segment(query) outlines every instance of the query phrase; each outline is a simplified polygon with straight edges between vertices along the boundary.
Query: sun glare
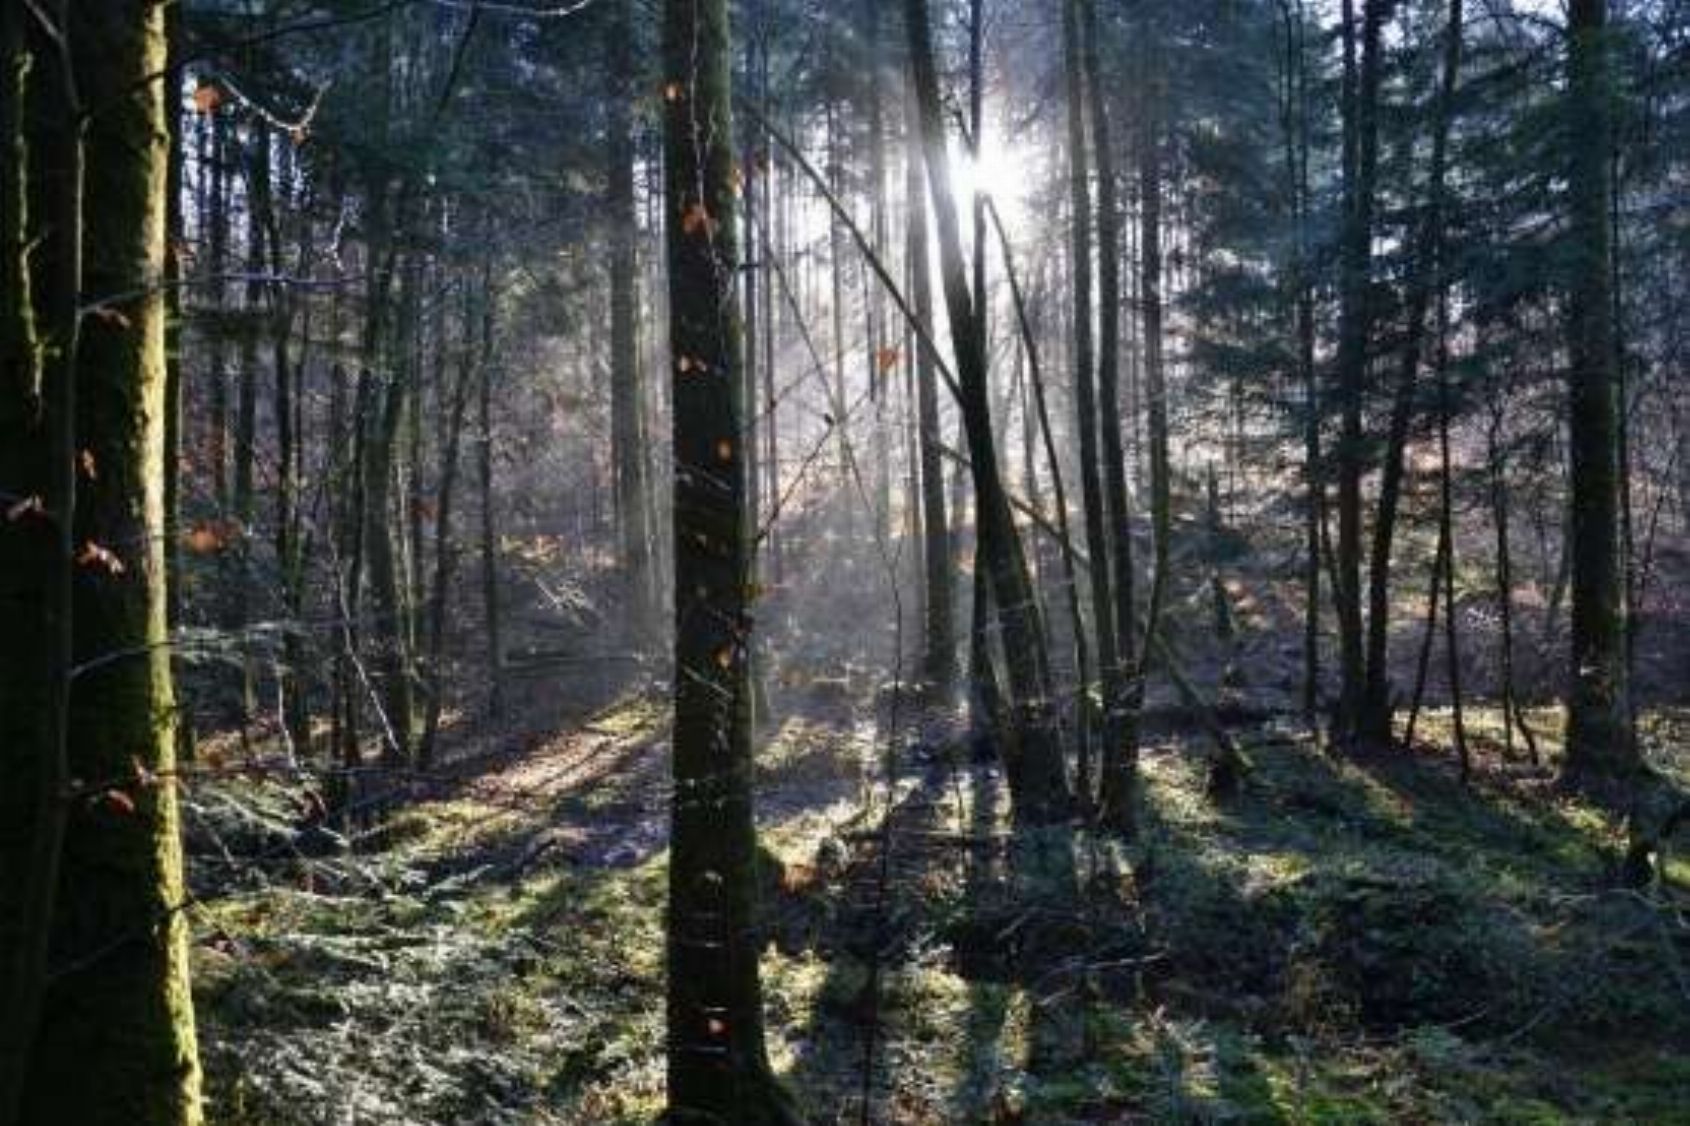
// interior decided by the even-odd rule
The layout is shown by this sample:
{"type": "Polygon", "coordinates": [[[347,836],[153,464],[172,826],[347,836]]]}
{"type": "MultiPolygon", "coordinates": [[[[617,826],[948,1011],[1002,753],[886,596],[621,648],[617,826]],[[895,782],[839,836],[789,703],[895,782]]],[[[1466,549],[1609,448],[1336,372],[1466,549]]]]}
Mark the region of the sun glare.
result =
{"type": "Polygon", "coordinates": [[[991,196],[1006,225],[1014,227],[1024,217],[1030,195],[1033,189],[1034,173],[1029,152],[1022,146],[995,143],[989,138],[977,157],[959,150],[953,152],[952,159],[955,192],[960,206],[967,208],[976,192],[991,196]]]}

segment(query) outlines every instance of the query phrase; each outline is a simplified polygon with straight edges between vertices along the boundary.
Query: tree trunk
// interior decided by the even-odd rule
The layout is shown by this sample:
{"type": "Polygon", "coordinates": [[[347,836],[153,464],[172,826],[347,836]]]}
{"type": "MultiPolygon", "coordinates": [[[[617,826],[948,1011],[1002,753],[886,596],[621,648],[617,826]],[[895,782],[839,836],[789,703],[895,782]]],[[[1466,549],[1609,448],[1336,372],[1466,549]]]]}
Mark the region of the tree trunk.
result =
{"type": "Polygon", "coordinates": [[[1607,0],[1572,0],[1569,7],[1567,96],[1571,259],[1567,305],[1571,511],[1571,658],[1564,772],[1569,782],[1621,781],[1636,773],[1641,763],[1630,727],[1625,670],[1625,622],[1619,540],[1619,491],[1617,376],[1609,224],[1611,119],[1607,0]]]}
{"type": "Polygon", "coordinates": [[[1392,692],[1388,665],[1392,550],[1397,526],[1406,448],[1417,401],[1417,379],[1421,364],[1428,308],[1433,292],[1442,288],[1446,153],[1462,55],[1463,17],[1462,0],[1450,0],[1444,45],[1443,67],[1435,111],[1426,203],[1416,239],[1414,276],[1410,284],[1405,335],[1380,483],[1370,558],[1364,696],[1359,724],[1360,737],[1382,746],[1392,740],[1392,692]]]}
{"type": "MultiPolygon", "coordinates": [[[[174,711],[166,630],[164,519],[165,304],[157,285],[165,267],[167,144],[165,88],[153,78],[166,63],[164,4],[132,3],[44,7],[70,45],[81,100],[102,110],[87,120],[85,182],[68,88],[54,84],[40,109],[32,181],[52,218],[47,239],[36,251],[35,283],[53,342],[60,345],[49,393],[30,439],[16,447],[6,425],[5,457],[31,456],[43,475],[40,532],[58,542],[21,545],[45,566],[38,605],[5,617],[9,624],[37,622],[45,653],[9,637],[9,649],[39,669],[19,685],[5,669],[6,697],[35,683],[45,692],[30,709],[0,708],[8,727],[16,714],[65,715],[63,773],[44,757],[6,769],[8,779],[29,778],[38,824],[63,818],[62,852],[36,834],[36,924],[51,922],[51,942],[37,929],[29,953],[7,945],[1,965],[54,985],[22,1077],[21,1121],[99,1126],[190,1126],[202,1120],[190,990],[176,788],[166,780],[175,768],[174,711]],[[110,298],[115,316],[89,318],[78,341],[74,329],[78,303],[110,298]],[[70,779],[84,779],[98,792],[70,800],[70,779]],[[48,949],[59,962],[43,980],[48,949]],[[75,516],[67,535],[64,510],[74,502],[75,516]],[[57,880],[39,883],[56,861],[57,880]],[[75,566],[64,557],[77,544],[75,566]]],[[[7,995],[7,1021],[18,1020],[28,997],[7,995]]],[[[8,394],[0,416],[11,423],[23,397],[8,394]]],[[[46,748],[6,739],[6,757],[46,748]]],[[[18,886],[10,847],[0,887],[18,886]]],[[[8,1035],[7,1062],[17,1061],[21,1044],[8,1035]]]]}
{"type": "Polygon", "coordinates": [[[634,177],[636,159],[634,121],[635,60],[630,0],[614,0],[606,27],[608,98],[608,224],[610,243],[611,375],[611,436],[625,621],[631,639],[644,640],[652,627],[655,611],[650,559],[650,511],[642,419],[643,375],[639,359],[638,221],[634,177]]]}
{"type": "Polygon", "coordinates": [[[1344,183],[1339,286],[1339,342],[1336,362],[1341,428],[1338,451],[1338,511],[1337,581],[1334,593],[1338,605],[1341,685],[1337,727],[1340,737],[1352,741],[1359,733],[1365,697],[1365,657],[1361,601],[1362,511],[1362,481],[1365,465],[1363,417],[1371,323],[1371,249],[1377,157],[1377,105],[1381,68],[1381,31],[1390,0],[1363,0],[1359,70],[1356,61],[1356,35],[1353,0],[1343,0],[1344,60],[1344,183]]]}
{"type": "Polygon", "coordinates": [[[1090,96],[1092,132],[1098,183],[1096,204],[1099,284],[1098,385],[1108,545],[1114,585],[1113,665],[1099,656],[1109,717],[1105,722],[1100,795],[1104,818],[1120,831],[1131,833],[1137,780],[1136,737],[1128,734],[1126,656],[1132,649],[1136,613],[1130,517],[1120,405],[1121,224],[1111,121],[1101,59],[1101,39],[1095,0],[1080,0],[1083,15],[1084,63],[1090,96]]]}
{"type": "MultiPolygon", "coordinates": [[[[1112,540],[1108,532],[1098,444],[1099,428],[1094,369],[1092,286],[1093,257],[1091,200],[1086,132],[1086,64],[1080,0],[1063,0],[1063,25],[1072,274],[1073,365],[1070,372],[1074,395],[1081,494],[1087,550],[1090,558],[1089,583],[1097,665],[1102,675],[1106,714],[1115,718],[1122,703],[1115,632],[1117,606],[1111,585],[1112,540]]],[[[1119,724],[1111,721],[1102,732],[1103,753],[1111,756],[1114,768],[1120,764],[1119,724]]],[[[1081,695],[1080,723],[1089,727],[1090,684],[1081,695]]],[[[1089,771],[1082,770],[1081,789],[1089,785],[1089,771]]],[[[1101,93],[1094,89],[1088,93],[1095,102],[1101,93]]]]}
{"type": "Polygon", "coordinates": [[[756,1126],[800,1120],[770,1071],[764,1039],[756,925],[756,833],[751,800],[752,757],[747,676],[750,552],[745,495],[741,345],[736,303],[735,152],[731,135],[730,42],[726,0],[666,0],[664,11],[666,194],[674,451],[675,649],[672,823],[668,931],[668,1098],[671,1119],[679,1126],[732,1123],[756,1126]]]}
{"type": "MultiPolygon", "coordinates": [[[[954,684],[956,667],[955,642],[955,604],[953,556],[946,504],[936,369],[932,353],[920,343],[913,345],[924,539],[925,606],[923,674],[942,698],[954,684]]],[[[907,245],[914,310],[926,333],[931,333],[933,322],[927,206],[919,147],[919,111],[912,93],[907,102],[910,148],[906,162],[907,245]]]]}

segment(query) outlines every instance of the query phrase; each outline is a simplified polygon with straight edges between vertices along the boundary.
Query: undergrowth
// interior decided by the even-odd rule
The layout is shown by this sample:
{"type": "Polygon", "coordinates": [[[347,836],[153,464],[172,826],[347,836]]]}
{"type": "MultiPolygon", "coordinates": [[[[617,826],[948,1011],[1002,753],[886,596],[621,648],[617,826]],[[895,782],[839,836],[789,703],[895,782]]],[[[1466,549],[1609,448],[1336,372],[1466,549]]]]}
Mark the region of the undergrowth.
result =
{"type": "MultiPolygon", "coordinates": [[[[1425,717],[1417,751],[1354,758],[1326,751],[1295,726],[1250,731],[1251,780],[1238,802],[1218,808],[1202,796],[1202,760],[1177,741],[1146,753],[1142,835],[1129,846],[1078,830],[1012,838],[995,770],[941,756],[907,756],[887,857],[858,804],[874,765],[873,731],[826,715],[783,725],[765,758],[767,1005],[772,1056],[818,1122],[857,1121],[866,1074],[875,1123],[1690,1123],[1690,985],[1684,860],[1670,859],[1662,886],[1644,893],[1614,890],[1622,826],[1550,786],[1548,769],[1507,760],[1481,739],[1475,783],[1464,789],[1451,770],[1446,717],[1425,717]]],[[[195,801],[197,992],[214,1121],[222,1125],[651,1123],[662,1106],[662,745],[653,708],[630,704],[597,717],[595,742],[545,744],[536,759],[592,755],[604,772],[565,769],[513,788],[474,781],[395,813],[383,832],[353,851],[290,829],[298,784],[231,780],[195,801]]],[[[1654,716],[1647,728],[1658,750],[1680,744],[1683,716],[1654,716]]]]}

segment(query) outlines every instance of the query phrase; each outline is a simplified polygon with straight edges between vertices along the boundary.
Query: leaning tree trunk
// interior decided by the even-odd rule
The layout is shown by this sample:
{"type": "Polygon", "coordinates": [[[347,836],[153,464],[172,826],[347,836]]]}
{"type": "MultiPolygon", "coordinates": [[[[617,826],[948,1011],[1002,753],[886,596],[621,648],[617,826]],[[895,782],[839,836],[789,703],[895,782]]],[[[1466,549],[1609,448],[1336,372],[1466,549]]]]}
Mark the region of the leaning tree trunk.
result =
{"type": "Polygon", "coordinates": [[[1636,772],[1641,762],[1630,730],[1625,663],[1623,584],[1619,545],[1618,377],[1611,288],[1611,247],[1609,223],[1611,122],[1607,0],[1572,0],[1569,8],[1567,116],[1570,151],[1570,281],[1567,303],[1571,512],[1571,677],[1568,692],[1565,774],[1571,782],[1619,780],[1636,772]]]}
{"type": "Polygon", "coordinates": [[[988,398],[987,362],[978,331],[956,213],[926,0],[905,0],[905,15],[929,187],[937,223],[941,272],[959,378],[960,404],[975,490],[978,539],[1002,633],[1013,716],[1007,774],[1017,817],[1036,824],[1065,818],[1071,804],[1060,741],[1055,727],[1051,681],[1043,629],[1022,547],[1000,472],[988,398]]]}
{"type": "MultiPolygon", "coordinates": [[[[30,459],[36,478],[23,484],[42,501],[0,531],[7,555],[21,548],[39,570],[39,601],[5,609],[7,628],[34,629],[42,649],[13,634],[6,650],[38,669],[24,678],[4,669],[0,717],[29,716],[28,739],[4,741],[6,793],[27,793],[35,808],[24,824],[60,823],[62,848],[36,834],[26,935],[5,927],[0,962],[9,973],[0,1120],[97,1126],[181,1126],[200,1122],[199,1078],[188,970],[178,803],[173,785],[175,712],[166,631],[164,490],[165,384],[163,277],[166,227],[166,98],[156,76],[166,62],[164,3],[132,2],[41,6],[69,43],[81,103],[101,109],[86,120],[87,164],[83,168],[75,107],[63,74],[54,75],[38,103],[31,180],[47,237],[34,253],[39,301],[55,351],[40,413],[17,386],[1,390],[5,459],[30,459]],[[30,993],[51,979],[53,999],[34,1028],[23,1026],[30,993]],[[87,319],[78,341],[77,308],[87,301],[108,312],[87,319]],[[61,748],[49,746],[54,714],[63,716],[61,748]],[[69,801],[70,779],[81,779],[89,791],[69,801]]],[[[13,822],[8,818],[0,887],[19,887],[13,822]]],[[[6,592],[24,576],[6,560],[6,592]]],[[[54,57],[55,49],[41,36],[37,60],[54,57]]]]}
{"type": "Polygon", "coordinates": [[[732,1123],[754,1126],[799,1121],[771,1071],[764,1039],[756,930],[756,836],[751,793],[752,760],[748,677],[750,549],[742,438],[745,406],[736,297],[735,155],[731,133],[730,41],[726,0],[667,0],[664,9],[665,185],[669,275],[674,462],[675,648],[672,824],[668,928],[667,1047],[669,1112],[677,1126],[732,1123]]]}

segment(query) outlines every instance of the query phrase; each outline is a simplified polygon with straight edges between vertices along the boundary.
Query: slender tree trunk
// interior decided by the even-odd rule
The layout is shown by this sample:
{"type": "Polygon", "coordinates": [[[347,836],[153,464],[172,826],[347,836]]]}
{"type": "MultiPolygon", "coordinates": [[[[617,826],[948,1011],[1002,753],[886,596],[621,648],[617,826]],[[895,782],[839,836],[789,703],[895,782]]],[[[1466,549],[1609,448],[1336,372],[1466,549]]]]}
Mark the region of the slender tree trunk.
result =
{"type": "Polygon", "coordinates": [[[651,539],[649,498],[642,419],[643,377],[639,356],[638,224],[634,177],[636,159],[634,117],[636,67],[631,0],[614,0],[606,27],[608,98],[608,226],[610,241],[611,373],[611,437],[624,609],[631,638],[645,639],[654,624],[655,609],[649,551],[651,539]]]}
{"type": "Polygon", "coordinates": [[[1152,529],[1154,537],[1153,570],[1143,638],[1133,672],[1131,710],[1140,708],[1171,579],[1172,504],[1168,393],[1164,355],[1162,221],[1163,186],[1161,125],[1158,115],[1160,77],[1152,43],[1143,44],[1147,96],[1139,124],[1138,148],[1140,285],[1139,302],[1143,326],[1144,385],[1147,410],[1152,529]]]}
{"type": "Polygon", "coordinates": [[[1494,406],[1490,425],[1487,430],[1487,462],[1490,475],[1492,518],[1495,536],[1494,559],[1499,616],[1501,692],[1506,748],[1511,757],[1514,747],[1513,733],[1517,726],[1525,741],[1532,765],[1540,764],[1540,754],[1535,734],[1527,722],[1519,697],[1515,666],[1514,586],[1510,523],[1510,500],[1507,475],[1507,462],[1500,438],[1504,424],[1503,401],[1500,395],[1494,406]]]}
{"type": "Polygon", "coordinates": [[[1341,687],[1337,727],[1340,737],[1350,741],[1358,736],[1365,698],[1365,659],[1361,597],[1362,515],[1362,481],[1365,465],[1363,417],[1371,323],[1369,292],[1377,151],[1377,105],[1382,65],[1380,39],[1390,0],[1363,0],[1358,71],[1353,0],[1344,0],[1344,189],[1339,288],[1339,343],[1336,363],[1341,426],[1338,453],[1338,508],[1337,583],[1334,593],[1338,603],[1341,687]]]}
{"type": "Polygon", "coordinates": [[[1438,295],[1436,377],[1440,474],[1439,540],[1444,554],[1442,571],[1444,586],[1446,665],[1451,701],[1453,736],[1460,763],[1461,779],[1468,782],[1471,772],[1471,758],[1465,724],[1462,667],[1459,639],[1459,625],[1454,583],[1456,566],[1453,479],[1450,433],[1453,406],[1449,375],[1448,285],[1440,278],[1438,295]]]}
{"type": "Polygon", "coordinates": [[[1114,584],[1113,664],[1107,663],[1100,638],[1100,662],[1109,717],[1105,724],[1100,795],[1104,819],[1120,831],[1133,832],[1137,782],[1136,733],[1128,733],[1123,726],[1133,721],[1128,707],[1127,656],[1132,651],[1136,611],[1133,555],[1120,405],[1121,222],[1111,120],[1101,57],[1101,37],[1095,0],[1080,0],[1083,15],[1084,65],[1090,96],[1092,134],[1099,182],[1096,199],[1099,285],[1098,390],[1108,549],[1114,584]]]}
{"type": "Polygon", "coordinates": [[[501,603],[498,574],[498,544],[494,490],[492,393],[494,374],[493,351],[494,298],[489,267],[483,272],[482,353],[478,381],[478,406],[476,446],[480,509],[480,573],[485,636],[485,662],[489,685],[488,710],[493,717],[500,717],[504,704],[504,690],[501,603]]]}
{"type": "MultiPolygon", "coordinates": [[[[1086,131],[1086,64],[1080,0],[1064,0],[1062,16],[1066,86],[1067,151],[1072,275],[1073,365],[1071,371],[1079,452],[1079,470],[1087,549],[1090,558],[1089,583],[1097,665],[1102,675],[1106,714],[1113,718],[1123,703],[1119,676],[1115,628],[1118,607],[1111,586],[1112,538],[1109,534],[1098,443],[1099,426],[1095,384],[1092,291],[1093,252],[1090,178],[1086,131]]],[[[1102,731],[1104,754],[1119,740],[1119,725],[1111,721],[1102,731]]],[[[1089,727],[1089,684],[1080,711],[1081,727],[1089,727]]],[[[1082,793],[1089,784],[1089,768],[1082,755],[1082,793]]],[[[1112,767],[1119,767],[1118,747],[1112,755],[1112,767]]],[[[1100,93],[1092,89],[1090,96],[1096,101],[1100,93]]]]}
{"type": "Polygon", "coordinates": [[[382,710],[383,760],[391,768],[411,765],[413,709],[405,606],[401,588],[400,558],[396,548],[393,512],[394,453],[414,377],[404,343],[418,313],[420,264],[406,262],[402,276],[399,320],[379,390],[379,405],[371,411],[371,425],[365,442],[363,474],[363,548],[368,566],[373,617],[371,635],[375,650],[372,668],[382,710]]]}
{"type": "MultiPolygon", "coordinates": [[[[956,672],[952,546],[947,514],[935,359],[925,346],[914,345],[915,392],[918,417],[921,495],[924,532],[925,614],[923,674],[942,698],[952,688],[956,672]]],[[[913,93],[907,100],[907,131],[911,141],[906,163],[907,246],[914,312],[929,334],[933,324],[927,203],[919,143],[919,112],[913,93]]]]}
{"type": "MultiPolygon", "coordinates": [[[[476,367],[476,339],[479,322],[471,283],[465,278],[465,295],[457,374],[451,393],[438,487],[436,491],[432,596],[429,602],[426,715],[417,757],[426,769],[434,764],[445,695],[443,670],[450,590],[457,554],[451,534],[462,436],[476,367]]],[[[484,290],[480,296],[481,303],[488,300],[484,290]]]]}
{"type": "Polygon", "coordinates": [[[1359,736],[1381,746],[1392,740],[1392,703],[1389,671],[1390,595],[1393,544],[1398,520],[1406,448],[1417,402],[1417,382],[1422,359],[1427,314],[1434,290],[1442,288],[1446,153],[1462,55],[1463,0],[1450,0],[1444,45],[1443,69],[1435,111],[1425,207],[1415,243],[1415,273],[1408,296],[1406,329],[1381,476],[1370,558],[1364,696],[1359,724],[1359,736]]]}

